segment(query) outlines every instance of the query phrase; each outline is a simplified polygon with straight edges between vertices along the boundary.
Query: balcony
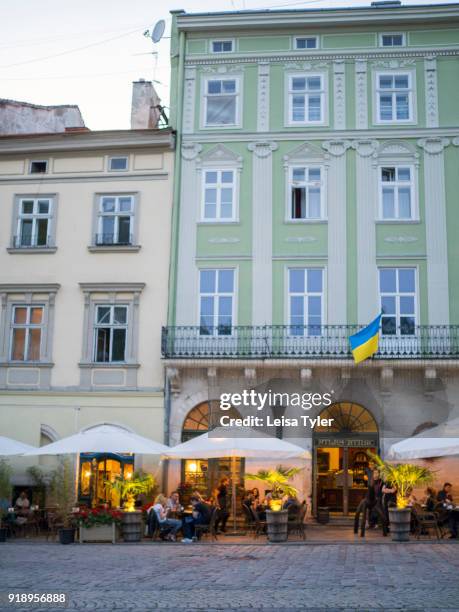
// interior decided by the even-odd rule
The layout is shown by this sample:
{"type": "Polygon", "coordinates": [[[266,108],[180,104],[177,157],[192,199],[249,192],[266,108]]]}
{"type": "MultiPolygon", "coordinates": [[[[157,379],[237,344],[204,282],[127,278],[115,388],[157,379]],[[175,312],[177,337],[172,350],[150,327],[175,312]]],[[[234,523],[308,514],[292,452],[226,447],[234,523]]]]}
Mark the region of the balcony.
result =
{"type": "MultiPolygon", "coordinates": [[[[279,326],[241,326],[216,328],[193,326],[174,326],[162,328],[162,357],[169,359],[303,359],[309,360],[320,359],[335,360],[352,359],[348,338],[362,326],[342,325],[331,325],[307,327],[277,325],[279,326]]],[[[417,326],[412,335],[402,334],[399,328],[394,335],[380,336],[379,350],[374,359],[459,359],[459,326],[417,326]]]]}

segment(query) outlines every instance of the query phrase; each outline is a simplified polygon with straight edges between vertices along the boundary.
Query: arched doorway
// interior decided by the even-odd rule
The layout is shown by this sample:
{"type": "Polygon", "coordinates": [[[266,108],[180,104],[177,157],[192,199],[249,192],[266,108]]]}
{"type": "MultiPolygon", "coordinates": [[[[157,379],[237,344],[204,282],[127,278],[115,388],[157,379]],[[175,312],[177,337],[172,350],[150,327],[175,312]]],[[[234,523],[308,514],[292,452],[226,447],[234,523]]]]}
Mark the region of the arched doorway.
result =
{"type": "Polygon", "coordinates": [[[344,401],[333,404],[321,412],[320,417],[326,419],[333,419],[330,426],[316,425],[313,434],[313,502],[314,512],[320,506],[326,506],[333,512],[341,513],[346,516],[350,511],[354,511],[366,493],[369,456],[367,451],[375,453],[379,451],[379,432],[377,423],[370,411],[358,403],[344,401]]]}
{"type": "MultiPolygon", "coordinates": [[[[225,476],[232,479],[231,458],[206,459],[195,458],[182,460],[181,473],[181,482],[179,490],[183,503],[187,504],[192,491],[198,491],[204,498],[208,499],[212,497],[220,479],[225,476]]],[[[212,403],[219,404],[217,399],[200,403],[190,410],[184,420],[182,428],[182,443],[205,433],[212,429],[211,419],[213,414],[218,414],[218,411],[212,411],[212,403]]],[[[236,472],[239,484],[243,485],[244,467],[244,459],[237,458],[236,463],[236,472]]],[[[236,409],[231,408],[227,413],[232,418],[240,418],[240,415],[236,409]]],[[[237,486],[238,494],[241,488],[237,486]]]]}

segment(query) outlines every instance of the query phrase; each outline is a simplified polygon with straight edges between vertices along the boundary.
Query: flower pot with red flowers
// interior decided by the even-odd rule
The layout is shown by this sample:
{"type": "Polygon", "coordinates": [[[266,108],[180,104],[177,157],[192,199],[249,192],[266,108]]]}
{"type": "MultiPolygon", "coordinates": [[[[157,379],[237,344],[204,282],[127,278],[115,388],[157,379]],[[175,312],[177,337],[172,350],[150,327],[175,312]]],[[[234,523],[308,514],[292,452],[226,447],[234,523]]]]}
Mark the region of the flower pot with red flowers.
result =
{"type": "Polygon", "coordinates": [[[79,526],[79,542],[107,542],[116,543],[119,533],[119,527],[121,523],[123,513],[118,510],[114,510],[103,508],[95,508],[86,510],[80,510],[75,516],[79,526]]]}

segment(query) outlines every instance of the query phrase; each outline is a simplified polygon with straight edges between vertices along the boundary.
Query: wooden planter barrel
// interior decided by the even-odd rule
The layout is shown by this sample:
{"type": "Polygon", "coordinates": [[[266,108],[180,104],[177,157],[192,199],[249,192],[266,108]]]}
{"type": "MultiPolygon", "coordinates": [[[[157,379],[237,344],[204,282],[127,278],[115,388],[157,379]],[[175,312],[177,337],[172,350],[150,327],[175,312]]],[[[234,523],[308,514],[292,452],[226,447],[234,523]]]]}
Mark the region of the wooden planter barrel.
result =
{"type": "Polygon", "coordinates": [[[266,510],[267,524],[267,528],[268,540],[271,542],[283,542],[287,541],[288,533],[288,511],[286,510],[276,511],[266,510]]]}
{"type": "Polygon", "coordinates": [[[411,509],[409,508],[400,509],[396,508],[389,508],[390,529],[393,541],[400,542],[405,542],[409,541],[410,526],[411,520],[411,509]]]}
{"type": "Polygon", "coordinates": [[[122,519],[122,528],[123,538],[125,542],[137,542],[141,541],[143,527],[142,512],[134,511],[136,512],[124,512],[122,519]]]}

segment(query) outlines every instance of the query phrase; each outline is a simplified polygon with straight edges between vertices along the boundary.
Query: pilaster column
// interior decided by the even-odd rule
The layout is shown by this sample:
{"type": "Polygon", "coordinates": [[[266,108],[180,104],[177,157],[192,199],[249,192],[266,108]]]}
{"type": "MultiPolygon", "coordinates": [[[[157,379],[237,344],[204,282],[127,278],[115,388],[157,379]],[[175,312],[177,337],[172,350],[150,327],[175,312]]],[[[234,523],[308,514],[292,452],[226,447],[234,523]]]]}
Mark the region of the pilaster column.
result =
{"type": "Polygon", "coordinates": [[[266,62],[258,63],[258,87],[257,130],[259,132],[265,132],[269,131],[269,118],[270,78],[270,64],[266,62]]]}
{"type": "Polygon", "coordinates": [[[345,65],[344,60],[335,60],[333,63],[333,81],[334,103],[334,129],[336,130],[345,129],[346,125],[345,87],[345,65]]]}
{"type": "Polygon", "coordinates": [[[377,141],[369,140],[354,141],[353,146],[357,153],[356,160],[356,193],[357,215],[357,271],[358,323],[365,324],[371,321],[379,312],[377,267],[376,262],[376,236],[375,223],[377,190],[376,181],[376,171],[374,159],[378,145],[377,141]]]}
{"type": "Polygon", "coordinates": [[[356,129],[368,129],[368,96],[367,73],[367,61],[362,59],[356,59],[355,64],[355,77],[356,111],[356,129]]]}
{"type": "Polygon", "coordinates": [[[195,95],[196,81],[196,66],[187,66],[185,70],[184,98],[183,109],[183,126],[182,130],[183,134],[189,134],[194,132],[195,101],[196,97],[195,95]]]}
{"type": "Polygon", "coordinates": [[[426,245],[427,263],[427,285],[429,324],[434,325],[449,325],[449,297],[448,274],[446,208],[444,148],[450,144],[449,139],[433,137],[419,140],[418,145],[424,150],[425,204],[426,245]]]}
{"type": "Polygon", "coordinates": [[[437,67],[437,64],[435,56],[430,55],[424,58],[425,84],[426,121],[426,126],[429,127],[434,128],[439,126],[438,107],[437,67]]]}
{"type": "Polygon", "coordinates": [[[199,207],[199,199],[201,195],[200,175],[196,167],[198,155],[202,149],[201,145],[194,143],[183,143],[182,148],[182,169],[179,212],[180,216],[178,238],[178,261],[176,303],[176,325],[197,325],[196,315],[197,309],[197,279],[195,261],[197,222],[199,207]]]}
{"type": "Polygon", "coordinates": [[[253,157],[252,234],[252,325],[272,325],[272,197],[272,152],[279,147],[275,142],[255,142],[248,145],[248,149],[253,152],[253,157]]]}
{"type": "Polygon", "coordinates": [[[324,142],[323,147],[329,154],[327,207],[328,229],[328,248],[327,291],[327,323],[333,325],[342,325],[347,323],[347,270],[346,211],[347,207],[346,194],[346,151],[352,144],[348,141],[333,140],[324,142]]]}

